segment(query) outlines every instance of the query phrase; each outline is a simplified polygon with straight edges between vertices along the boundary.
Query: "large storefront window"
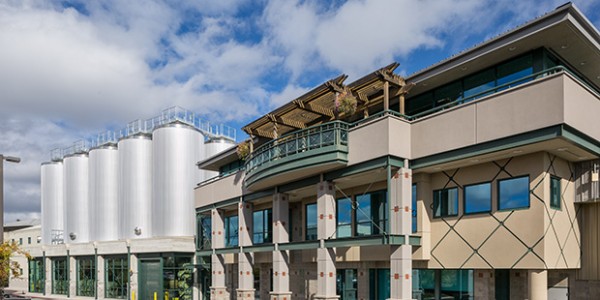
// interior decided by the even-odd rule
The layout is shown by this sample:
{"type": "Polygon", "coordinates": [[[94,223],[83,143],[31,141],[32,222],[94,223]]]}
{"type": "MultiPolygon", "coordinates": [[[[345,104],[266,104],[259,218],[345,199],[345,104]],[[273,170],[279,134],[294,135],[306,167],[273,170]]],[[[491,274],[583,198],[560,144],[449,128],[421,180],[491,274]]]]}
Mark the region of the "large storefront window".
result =
{"type": "Polygon", "coordinates": [[[233,247],[238,246],[238,234],[239,220],[237,215],[235,216],[226,217],[224,221],[225,233],[225,247],[233,247]]]}
{"type": "Polygon", "coordinates": [[[35,258],[29,261],[29,292],[38,293],[42,293],[44,290],[44,265],[43,258],[35,258]]]}
{"type": "Polygon", "coordinates": [[[306,228],[305,240],[316,240],[317,238],[317,206],[316,202],[311,204],[307,204],[305,210],[306,214],[305,221],[305,230],[306,228]]]}
{"type": "Polygon", "coordinates": [[[413,269],[413,298],[418,300],[431,299],[465,300],[470,299],[474,299],[473,284],[473,270],[449,270],[413,269]],[[435,297],[437,290],[440,298],[435,297]]]}
{"type": "Polygon", "coordinates": [[[357,300],[357,290],[358,286],[357,281],[357,269],[338,269],[336,275],[336,293],[340,296],[339,300],[357,300]]]}
{"type": "Polygon", "coordinates": [[[126,256],[114,256],[110,257],[105,257],[105,278],[106,282],[105,291],[105,298],[127,299],[127,287],[129,275],[128,267],[127,258],[126,256]]]}
{"type": "Polygon", "coordinates": [[[169,255],[163,257],[164,261],[163,270],[164,286],[165,300],[168,294],[169,299],[173,299],[178,298],[183,300],[186,299],[192,299],[192,290],[193,280],[192,275],[193,271],[192,260],[191,256],[169,255]]]}
{"type": "Polygon", "coordinates": [[[390,269],[369,269],[369,287],[370,295],[369,299],[378,300],[385,300],[390,298],[390,269]]]}
{"type": "Polygon", "coordinates": [[[67,295],[69,287],[69,276],[67,260],[64,256],[60,258],[52,258],[52,294],[56,294],[67,295]]]}
{"type": "Polygon", "coordinates": [[[385,190],[374,192],[356,196],[356,202],[357,206],[355,214],[356,216],[356,236],[364,236],[382,234],[387,231],[387,193],[385,190]]]}
{"type": "Polygon", "coordinates": [[[79,296],[84,296],[91,297],[95,296],[96,284],[96,266],[94,257],[82,257],[76,259],[77,265],[77,285],[76,294],[79,296]]]}
{"type": "Polygon", "coordinates": [[[268,243],[272,242],[272,209],[266,209],[262,210],[253,212],[253,244],[257,244],[268,243]]]}

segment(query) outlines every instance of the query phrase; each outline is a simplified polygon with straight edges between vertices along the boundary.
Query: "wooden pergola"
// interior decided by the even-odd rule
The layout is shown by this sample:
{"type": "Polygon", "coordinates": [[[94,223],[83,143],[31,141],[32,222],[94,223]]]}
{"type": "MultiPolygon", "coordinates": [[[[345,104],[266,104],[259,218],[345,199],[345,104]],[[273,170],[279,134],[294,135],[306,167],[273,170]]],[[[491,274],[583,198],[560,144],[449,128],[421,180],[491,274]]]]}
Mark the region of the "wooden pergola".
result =
{"type": "Polygon", "coordinates": [[[343,82],[349,77],[343,74],[322,84],[296,99],[280,107],[245,126],[243,130],[252,137],[260,137],[268,139],[275,139],[289,132],[338,119],[343,120],[349,120],[359,114],[368,117],[370,107],[383,103],[383,109],[388,111],[391,99],[398,97],[400,113],[404,114],[404,97],[414,84],[405,82],[404,78],[393,73],[400,64],[392,63],[365,76],[347,85],[343,82]],[[336,106],[341,96],[351,95],[357,99],[357,108],[354,115],[346,115],[342,112],[337,111],[336,106]]]}

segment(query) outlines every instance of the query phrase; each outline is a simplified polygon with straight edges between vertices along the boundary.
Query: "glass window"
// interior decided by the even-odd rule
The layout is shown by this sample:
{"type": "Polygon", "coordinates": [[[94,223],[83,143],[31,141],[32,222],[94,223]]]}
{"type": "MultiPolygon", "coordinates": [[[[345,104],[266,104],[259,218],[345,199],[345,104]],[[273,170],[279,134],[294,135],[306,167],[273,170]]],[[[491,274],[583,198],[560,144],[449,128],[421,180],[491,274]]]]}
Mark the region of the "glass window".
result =
{"type": "Polygon", "coordinates": [[[197,220],[197,237],[198,235],[197,244],[197,249],[212,249],[212,240],[211,242],[212,234],[212,226],[211,219],[210,215],[198,215],[197,220]]]}
{"type": "Polygon", "coordinates": [[[353,300],[357,299],[357,269],[338,269],[336,273],[336,293],[340,296],[339,300],[353,300]]]}
{"type": "Polygon", "coordinates": [[[182,299],[191,299],[192,295],[192,287],[193,281],[192,276],[193,272],[192,261],[192,255],[163,254],[163,259],[164,263],[163,268],[163,284],[165,296],[168,292],[168,298],[173,299],[177,298],[182,299]]]}
{"type": "Polygon", "coordinates": [[[444,269],[440,271],[441,291],[441,299],[454,299],[458,300],[463,299],[473,299],[474,295],[473,290],[473,270],[450,270],[444,269]]]}
{"type": "Polygon", "coordinates": [[[352,237],[352,202],[351,198],[340,198],[342,199],[337,199],[337,203],[336,207],[337,213],[337,226],[336,233],[338,238],[348,237],[352,237]]]}
{"type": "Polygon", "coordinates": [[[433,108],[433,93],[428,92],[406,100],[406,113],[409,115],[413,115],[433,108]]]}
{"type": "Polygon", "coordinates": [[[52,294],[56,294],[67,295],[69,287],[69,274],[67,266],[67,260],[64,256],[60,258],[56,258],[52,259],[52,294]]]}
{"type": "Polygon", "coordinates": [[[31,244],[31,237],[26,238],[28,239],[28,244],[31,244]]]}
{"type": "Polygon", "coordinates": [[[390,269],[369,269],[369,291],[370,295],[369,299],[378,300],[386,300],[390,298],[390,269]]]}
{"type": "Polygon", "coordinates": [[[511,178],[498,181],[498,210],[506,210],[522,208],[528,208],[530,203],[529,192],[529,176],[523,176],[525,177],[511,178]]]}
{"type": "Polygon", "coordinates": [[[490,91],[484,94],[480,94],[483,92],[492,89],[495,85],[495,69],[491,68],[475,74],[465,78],[464,81],[464,97],[466,98],[477,95],[477,96],[468,100],[473,100],[493,93],[493,91],[490,91]]]}
{"type": "Polygon", "coordinates": [[[412,231],[413,233],[417,232],[417,185],[413,183],[412,188],[412,231]]]}
{"type": "Polygon", "coordinates": [[[561,207],[561,182],[559,177],[552,176],[551,178],[550,191],[550,206],[555,209],[560,209],[561,207]]]}
{"type": "Polygon", "coordinates": [[[23,243],[23,238],[19,238],[19,244],[22,245],[23,243]]]}
{"type": "Polygon", "coordinates": [[[361,236],[381,234],[385,232],[387,227],[387,192],[383,190],[356,196],[356,235],[361,236]]]}
{"type": "Polygon", "coordinates": [[[105,298],[126,299],[127,297],[127,287],[129,276],[129,270],[126,256],[110,256],[105,258],[105,278],[106,282],[105,291],[105,298]]]}
{"type": "Polygon", "coordinates": [[[433,191],[433,207],[434,217],[439,217],[454,216],[458,215],[458,190],[455,186],[455,188],[451,188],[433,191]]]}
{"type": "Polygon", "coordinates": [[[305,240],[317,240],[317,206],[316,202],[311,204],[307,204],[306,207],[305,211],[306,215],[306,225],[305,227],[306,231],[305,236],[305,240]]]}
{"type": "Polygon", "coordinates": [[[439,106],[458,100],[462,98],[462,82],[459,80],[446,85],[439,88],[434,91],[434,97],[435,101],[434,106],[439,106]]]}
{"type": "MultiPolygon", "coordinates": [[[[496,85],[498,86],[512,82],[520,78],[533,74],[533,62],[532,55],[528,54],[502,64],[497,67],[497,78],[496,85]]],[[[525,82],[532,80],[532,78],[522,80],[515,82],[504,88],[504,89],[516,86],[525,82]]]]}
{"type": "Polygon", "coordinates": [[[491,183],[487,182],[489,183],[484,183],[466,186],[465,185],[464,192],[464,205],[465,213],[468,214],[486,212],[491,212],[491,183]]]}
{"type": "Polygon", "coordinates": [[[84,296],[91,297],[95,296],[96,278],[96,272],[95,259],[92,257],[82,257],[76,259],[77,265],[77,284],[76,295],[80,296],[84,296]]]}
{"type": "Polygon", "coordinates": [[[233,216],[230,216],[225,218],[224,226],[225,228],[225,247],[233,247],[238,246],[238,236],[239,220],[237,215],[233,216]]]}
{"type": "Polygon", "coordinates": [[[44,266],[43,258],[35,258],[29,261],[29,292],[38,293],[43,293],[45,285],[44,274],[45,273],[44,266]]]}
{"type": "Polygon", "coordinates": [[[268,243],[272,242],[272,209],[262,210],[253,212],[253,243],[255,244],[268,243]]]}

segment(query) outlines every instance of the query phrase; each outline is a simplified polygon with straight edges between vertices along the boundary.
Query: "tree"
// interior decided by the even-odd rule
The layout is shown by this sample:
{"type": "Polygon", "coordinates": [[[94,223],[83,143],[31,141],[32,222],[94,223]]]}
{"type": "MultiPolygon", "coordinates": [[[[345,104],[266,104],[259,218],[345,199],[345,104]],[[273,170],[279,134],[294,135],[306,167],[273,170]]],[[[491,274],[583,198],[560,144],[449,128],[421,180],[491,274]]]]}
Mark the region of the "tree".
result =
{"type": "Polygon", "coordinates": [[[9,279],[11,275],[14,277],[20,277],[20,266],[18,262],[10,260],[11,256],[15,254],[20,254],[26,256],[28,260],[32,258],[29,253],[25,251],[21,250],[15,242],[5,242],[0,245],[0,299],[4,299],[4,287],[8,286],[9,279]]]}

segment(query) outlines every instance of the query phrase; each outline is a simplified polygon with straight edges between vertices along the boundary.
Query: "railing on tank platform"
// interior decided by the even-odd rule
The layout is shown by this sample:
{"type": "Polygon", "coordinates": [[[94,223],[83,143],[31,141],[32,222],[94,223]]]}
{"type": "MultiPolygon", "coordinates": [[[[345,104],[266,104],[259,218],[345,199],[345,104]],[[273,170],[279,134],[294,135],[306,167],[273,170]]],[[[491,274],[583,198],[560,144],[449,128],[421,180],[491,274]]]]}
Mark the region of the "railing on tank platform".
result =
{"type": "Polygon", "coordinates": [[[89,146],[88,142],[85,141],[87,140],[79,140],[75,142],[74,142],[72,146],[63,149],[62,152],[63,157],[75,154],[83,154],[88,152],[89,150],[89,146]]]}

